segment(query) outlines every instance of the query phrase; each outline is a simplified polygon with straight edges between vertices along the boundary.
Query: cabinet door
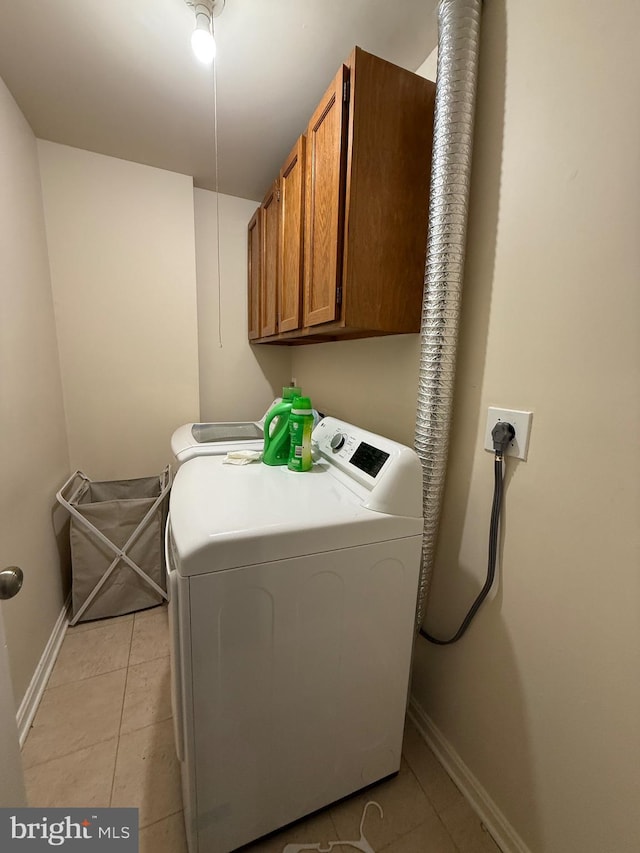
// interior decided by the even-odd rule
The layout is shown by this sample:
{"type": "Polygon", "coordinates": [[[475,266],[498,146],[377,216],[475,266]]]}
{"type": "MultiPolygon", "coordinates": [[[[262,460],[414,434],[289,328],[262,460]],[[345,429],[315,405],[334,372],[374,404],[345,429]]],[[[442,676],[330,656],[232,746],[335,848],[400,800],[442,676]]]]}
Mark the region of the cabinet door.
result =
{"type": "Polygon", "coordinates": [[[278,265],[278,231],[279,227],[278,204],[278,181],[276,180],[266,195],[261,207],[261,221],[262,283],[260,299],[260,337],[277,334],[277,287],[278,265]]]}
{"type": "Polygon", "coordinates": [[[346,150],[348,69],[343,66],[313,115],[307,131],[307,163],[305,211],[305,262],[304,325],[309,326],[336,320],[341,290],[346,150]]]}
{"type": "Polygon", "coordinates": [[[298,329],[301,324],[301,316],[304,231],[304,215],[305,137],[301,135],[281,170],[279,181],[280,192],[279,278],[278,283],[278,328],[280,332],[298,329]]]}
{"type": "Polygon", "coordinates": [[[260,337],[260,302],[261,280],[261,231],[260,227],[261,215],[261,209],[258,208],[248,225],[248,339],[252,340],[260,337]]]}

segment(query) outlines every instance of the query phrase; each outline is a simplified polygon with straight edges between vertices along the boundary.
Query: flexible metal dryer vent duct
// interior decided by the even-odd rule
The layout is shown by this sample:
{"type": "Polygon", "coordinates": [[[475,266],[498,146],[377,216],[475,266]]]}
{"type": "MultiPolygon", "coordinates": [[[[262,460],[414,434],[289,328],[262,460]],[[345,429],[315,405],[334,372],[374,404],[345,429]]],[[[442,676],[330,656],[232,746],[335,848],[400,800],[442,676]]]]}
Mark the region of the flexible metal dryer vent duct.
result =
{"type": "Polygon", "coordinates": [[[446,470],[455,373],[455,365],[465,252],[471,168],[481,9],[481,0],[440,0],[438,11],[439,36],[428,241],[421,329],[421,343],[415,447],[423,466],[423,495],[424,529],[417,613],[417,628],[422,625],[433,565],[446,470]]]}

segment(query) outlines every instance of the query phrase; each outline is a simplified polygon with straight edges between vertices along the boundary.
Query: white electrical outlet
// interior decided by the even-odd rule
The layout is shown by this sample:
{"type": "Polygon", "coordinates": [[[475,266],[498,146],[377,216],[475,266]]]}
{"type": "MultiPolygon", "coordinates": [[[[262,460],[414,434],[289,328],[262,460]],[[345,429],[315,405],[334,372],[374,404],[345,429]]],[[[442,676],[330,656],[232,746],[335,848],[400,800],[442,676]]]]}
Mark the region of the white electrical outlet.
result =
{"type": "Polygon", "coordinates": [[[527,459],[528,446],[533,413],[528,411],[510,410],[489,406],[484,445],[485,449],[494,452],[493,441],[491,433],[494,426],[501,421],[511,423],[515,430],[515,436],[505,451],[505,455],[512,456],[523,460],[527,459]]]}

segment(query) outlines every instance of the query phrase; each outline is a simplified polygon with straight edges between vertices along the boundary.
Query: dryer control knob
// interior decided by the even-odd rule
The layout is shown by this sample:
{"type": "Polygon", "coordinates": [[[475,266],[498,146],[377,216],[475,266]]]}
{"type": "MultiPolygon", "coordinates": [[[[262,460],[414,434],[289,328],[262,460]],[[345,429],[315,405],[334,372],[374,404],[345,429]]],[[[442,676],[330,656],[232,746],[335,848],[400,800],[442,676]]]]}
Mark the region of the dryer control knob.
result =
{"type": "Polygon", "coordinates": [[[331,448],[334,453],[338,452],[344,445],[346,440],[346,435],[343,433],[337,433],[330,439],[330,444],[331,448]]]}

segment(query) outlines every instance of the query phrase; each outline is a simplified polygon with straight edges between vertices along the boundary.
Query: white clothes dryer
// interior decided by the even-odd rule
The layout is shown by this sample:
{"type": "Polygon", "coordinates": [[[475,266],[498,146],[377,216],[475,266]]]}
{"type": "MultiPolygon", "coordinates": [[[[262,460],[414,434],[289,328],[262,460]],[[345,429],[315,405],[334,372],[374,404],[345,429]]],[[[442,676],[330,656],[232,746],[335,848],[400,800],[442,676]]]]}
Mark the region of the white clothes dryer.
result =
{"type": "Polygon", "coordinates": [[[220,457],[201,457],[188,461],[178,470],[172,492],[167,536],[174,719],[177,750],[181,763],[185,820],[190,853],[226,853],[399,771],[413,641],[422,534],[422,471],[417,455],[408,448],[330,417],[320,422],[312,434],[319,460],[306,474],[263,465],[225,466],[220,457]]]}

